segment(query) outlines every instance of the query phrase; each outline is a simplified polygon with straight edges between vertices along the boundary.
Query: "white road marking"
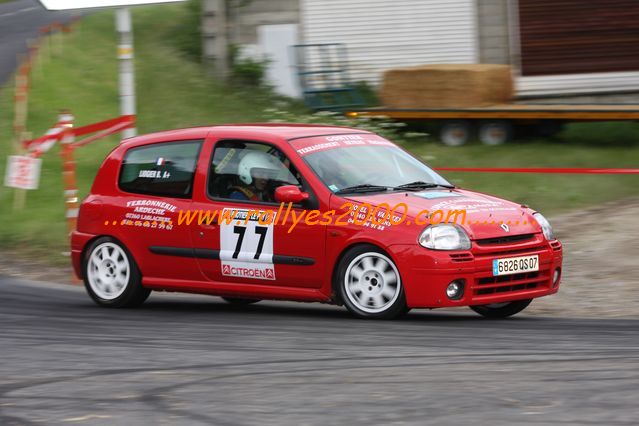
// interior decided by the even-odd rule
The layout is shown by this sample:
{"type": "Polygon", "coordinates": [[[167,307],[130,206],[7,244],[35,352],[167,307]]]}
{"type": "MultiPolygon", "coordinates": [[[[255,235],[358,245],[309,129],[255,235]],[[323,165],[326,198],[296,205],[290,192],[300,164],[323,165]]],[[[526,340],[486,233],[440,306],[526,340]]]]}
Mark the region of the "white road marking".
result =
{"type": "Polygon", "coordinates": [[[30,6],[32,7],[29,7],[17,10],[12,12],[8,12],[3,14],[0,14],[0,18],[12,16],[16,15],[33,10],[38,9],[38,7],[34,6],[30,6]]]}
{"type": "Polygon", "coordinates": [[[88,420],[99,419],[108,419],[113,417],[109,415],[106,415],[88,414],[90,415],[88,415],[83,416],[79,417],[67,418],[63,419],[63,421],[70,422],[79,422],[88,420]]]}

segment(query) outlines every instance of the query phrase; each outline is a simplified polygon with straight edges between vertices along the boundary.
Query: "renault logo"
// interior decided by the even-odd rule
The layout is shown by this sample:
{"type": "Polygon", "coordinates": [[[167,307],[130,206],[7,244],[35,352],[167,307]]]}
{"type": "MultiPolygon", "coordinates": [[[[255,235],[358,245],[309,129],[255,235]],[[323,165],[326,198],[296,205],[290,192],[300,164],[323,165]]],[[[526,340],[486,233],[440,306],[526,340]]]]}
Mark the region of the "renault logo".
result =
{"type": "Polygon", "coordinates": [[[500,223],[500,227],[506,232],[510,232],[508,231],[510,230],[508,225],[504,223],[502,223],[501,225],[500,223]]]}

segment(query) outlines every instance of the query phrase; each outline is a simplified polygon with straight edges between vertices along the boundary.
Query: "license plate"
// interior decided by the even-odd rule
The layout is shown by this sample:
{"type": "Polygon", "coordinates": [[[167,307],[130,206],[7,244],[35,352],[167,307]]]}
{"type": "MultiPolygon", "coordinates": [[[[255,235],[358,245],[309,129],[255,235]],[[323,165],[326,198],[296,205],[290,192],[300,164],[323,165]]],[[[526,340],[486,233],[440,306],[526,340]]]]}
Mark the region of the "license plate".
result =
{"type": "Polygon", "coordinates": [[[530,256],[526,256],[500,259],[493,259],[493,276],[507,275],[525,272],[533,272],[539,270],[539,264],[538,255],[534,255],[530,256]]]}

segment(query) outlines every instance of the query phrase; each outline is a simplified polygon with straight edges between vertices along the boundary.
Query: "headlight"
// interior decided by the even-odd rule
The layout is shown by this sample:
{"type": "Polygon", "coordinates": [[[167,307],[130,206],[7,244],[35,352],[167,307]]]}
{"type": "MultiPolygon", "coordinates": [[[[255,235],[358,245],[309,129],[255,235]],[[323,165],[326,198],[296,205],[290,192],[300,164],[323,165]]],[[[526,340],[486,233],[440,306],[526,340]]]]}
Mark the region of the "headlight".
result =
{"type": "Polygon", "coordinates": [[[555,239],[553,230],[551,225],[547,219],[540,213],[534,213],[533,216],[538,223],[541,227],[544,235],[547,240],[553,240],[555,239]]]}
{"type": "Polygon", "coordinates": [[[420,245],[426,248],[437,250],[469,250],[471,247],[470,239],[464,230],[457,225],[443,224],[441,225],[430,225],[421,233],[418,241],[420,245]]]}

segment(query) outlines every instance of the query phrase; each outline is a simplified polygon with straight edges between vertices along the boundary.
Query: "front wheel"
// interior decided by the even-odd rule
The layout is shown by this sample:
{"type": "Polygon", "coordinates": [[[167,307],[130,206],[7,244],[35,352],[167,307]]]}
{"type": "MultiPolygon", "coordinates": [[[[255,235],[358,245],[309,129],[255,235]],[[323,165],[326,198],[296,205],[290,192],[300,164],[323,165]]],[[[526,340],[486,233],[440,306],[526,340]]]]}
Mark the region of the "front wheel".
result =
{"type": "Polygon", "coordinates": [[[472,310],[487,318],[505,318],[517,314],[526,308],[532,301],[532,299],[526,299],[517,301],[474,306],[469,306],[472,310]]]}
{"type": "Polygon", "coordinates": [[[398,269],[394,263],[383,251],[372,245],[362,245],[351,249],[345,254],[339,264],[336,277],[336,289],[341,300],[349,311],[354,315],[361,318],[391,319],[408,312],[402,282],[398,269]]]}
{"type": "Polygon", "coordinates": [[[100,306],[117,308],[134,307],[138,306],[146,300],[151,290],[141,286],[141,274],[133,258],[120,243],[110,237],[102,237],[94,241],[87,250],[83,265],[83,276],[86,289],[92,299],[100,306]]]}

